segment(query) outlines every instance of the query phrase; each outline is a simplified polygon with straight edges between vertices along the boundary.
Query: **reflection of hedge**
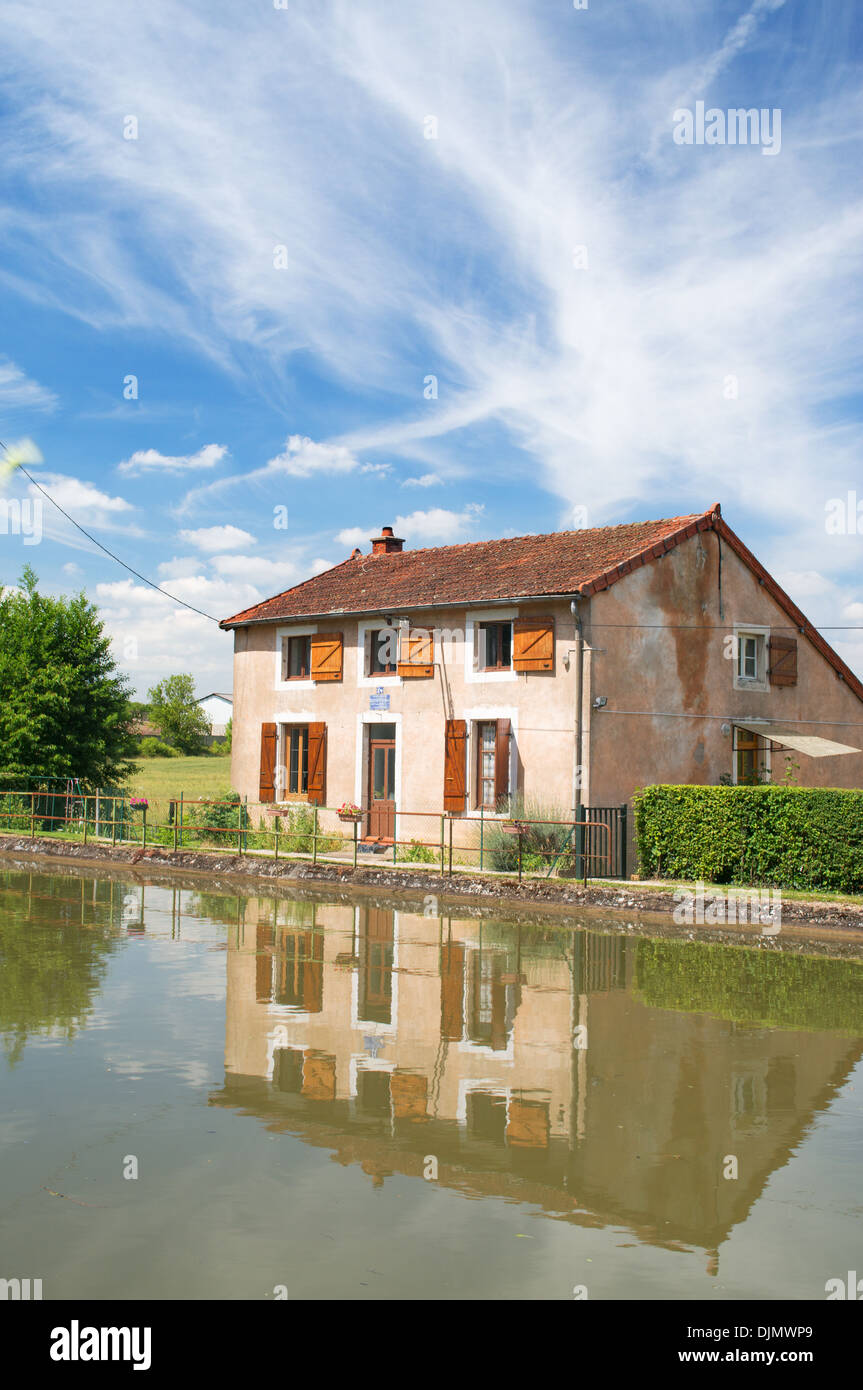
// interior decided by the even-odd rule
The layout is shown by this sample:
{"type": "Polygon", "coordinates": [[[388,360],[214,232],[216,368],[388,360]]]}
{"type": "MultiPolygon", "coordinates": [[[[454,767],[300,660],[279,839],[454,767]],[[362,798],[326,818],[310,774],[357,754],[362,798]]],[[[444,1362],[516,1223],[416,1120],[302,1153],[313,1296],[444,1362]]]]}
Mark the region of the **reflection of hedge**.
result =
{"type": "Polygon", "coordinates": [[[762,785],[726,787],[656,785],[635,794],[635,824],[641,875],[709,881],[770,884],[792,888],[863,892],[863,791],[762,785]]]}
{"type": "Polygon", "coordinates": [[[729,1020],[766,1027],[863,1034],[863,965],[857,962],[797,956],[718,944],[640,940],[637,944],[633,993],[645,1004],[660,1008],[706,1013],[729,1020]]]}

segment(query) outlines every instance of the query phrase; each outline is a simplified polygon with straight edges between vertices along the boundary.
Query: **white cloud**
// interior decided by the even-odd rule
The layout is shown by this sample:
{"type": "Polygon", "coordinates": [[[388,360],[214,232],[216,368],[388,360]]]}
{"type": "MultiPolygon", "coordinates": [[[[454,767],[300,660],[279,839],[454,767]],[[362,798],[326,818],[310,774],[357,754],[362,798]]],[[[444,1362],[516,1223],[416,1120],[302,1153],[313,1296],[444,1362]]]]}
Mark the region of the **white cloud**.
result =
{"type": "MultiPolygon", "coordinates": [[[[87,481],[59,474],[40,474],[39,482],[60,507],[71,513],[76,521],[94,526],[102,525],[107,514],[123,513],[133,510],[132,504],[120,497],[108,495],[87,481]]],[[[28,490],[35,496],[41,496],[31,485],[28,490]]],[[[50,509],[50,505],[46,503],[46,514],[50,509]]]]}
{"type": "MultiPolygon", "coordinates": [[[[396,517],[393,526],[395,534],[404,538],[407,548],[421,544],[449,544],[463,540],[476,528],[479,517],[483,510],[480,504],[468,504],[461,513],[441,508],[415,511],[408,515],[396,517]]],[[[366,546],[370,538],[379,534],[379,528],[367,528],[355,527],[342,529],[335,536],[336,543],[353,548],[366,546]]]]}
{"type": "Polygon", "coordinates": [[[416,487],[425,488],[433,486],[440,485],[442,481],[440,477],[434,473],[427,473],[421,476],[408,478],[404,479],[401,485],[404,487],[416,487]]]}
{"type": "Polygon", "coordinates": [[[372,536],[379,533],[373,528],[352,527],[354,528],[345,528],[338,532],[335,537],[336,542],[352,549],[366,545],[372,536]]]}
{"type": "Polygon", "coordinates": [[[257,542],[251,533],[229,524],[217,526],[187,530],[181,530],[179,534],[180,538],[204,552],[212,552],[236,549],[257,542]]]}
{"type": "Polygon", "coordinates": [[[178,456],[166,456],[154,449],[138,450],[117,466],[117,471],[123,474],[137,474],[153,471],[180,473],[191,471],[211,469],[221,462],[228,452],[227,446],[208,444],[193,454],[178,456]]]}
{"type": "Polygon", "coordinates": [[[67,562],[62,567],[63,573],[74,579],[80,577],[84,572],[81,566],[74,562],[67,562]]]}
{"type": "Polygon", "coordinates": [[[269,460],[266,466],[267,471],[274,473],[284,473],[292,477],[305,478],[318,474],[334,475],[353,472],[360,466],[359,461],[349,449],[341,445],[318,443],[307,437],[293,435],[288,438],[284,449],[280,454],[269,460]]]}
{"type": "Polygon", "coordinates": [[[54,409],[57,403],[57,399],[54,393],[27,376],[25,372],[8,358],[0,358],[0,406],[6,411],[49,411],[54,409]]]}
{"type": "Polygon", "coordinates": [[[238,580],[244,579],[253,584],[266,588],[272,592],[281,591],[291,586],[301,576],[296,565],[291,562],[280,560],[271,560],[260,557],[241,555],[219,555],[212,557],[211,563],[216,573],[223,577],[238,580]]]}

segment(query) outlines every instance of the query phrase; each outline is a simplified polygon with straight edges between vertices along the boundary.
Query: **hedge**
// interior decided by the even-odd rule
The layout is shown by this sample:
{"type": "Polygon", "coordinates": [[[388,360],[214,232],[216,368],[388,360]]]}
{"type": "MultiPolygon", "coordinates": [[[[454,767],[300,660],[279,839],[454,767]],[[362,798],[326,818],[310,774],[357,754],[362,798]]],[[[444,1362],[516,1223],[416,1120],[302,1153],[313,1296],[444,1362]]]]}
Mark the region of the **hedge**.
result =
{"type": "Polygon", "coordinates": [[[758,884],[808,890],[863,891],[863,791],[765,785],[745,786],[704,786],[652,785],[634,795],[636,838],[640,875],[720,883],[758,884]]]}

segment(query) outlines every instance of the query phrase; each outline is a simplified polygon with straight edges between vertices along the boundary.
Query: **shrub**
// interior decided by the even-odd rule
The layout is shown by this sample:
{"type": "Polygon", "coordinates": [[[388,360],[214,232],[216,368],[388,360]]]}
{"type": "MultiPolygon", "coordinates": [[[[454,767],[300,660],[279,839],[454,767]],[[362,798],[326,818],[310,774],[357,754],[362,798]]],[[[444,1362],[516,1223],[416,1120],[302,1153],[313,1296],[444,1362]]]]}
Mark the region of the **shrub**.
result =
{"type": "MultiPolygon", "coordinates": [[[[522,872],[530,874],[547,873],[557,858],[571,843],[572,826],[570,811],[531,798],[513,797],[511,808],[511,819],[527,823],[522,839],[522,872]],[[548,822],[544,824],[530,824],[530,822],[548,822]]],[[[482,834],[484,863],[501,872],[517,872],[519,859],[519,838],[503,831],[500,821],[488,820],[483,823],[482,834]]],[[[479,846],[479,827],[475,828],[476,845],[479,846]]]]}
{"type": "Polygon", "coordinates": [[[30,830],[31,823],[30,806],[30,798],[7,794],[0,797],[0,834],[9,833],[20,830],[30,830]]]}
{"type": "Polygon", "coordinates": [[[437,863],[437,857],[430,847],[412,838],[406,850],[403,846],[400,857],[404,862],[423,863],[437,863]]]}
{"type": "Polygon", "coordinates": [[[146,738],[139,741],[137,756],[145,758],[176,758],[184,756],[181,751],[156,738],[146,738]]]}
{"type": "Polygon", "coordinates": [[[720,787],[656,785],[635,794],[635,823],[640,875],[728,883],[776,885],[789,888],[857,892],[863,890],[863,791],[775,785],[720,787]]]}

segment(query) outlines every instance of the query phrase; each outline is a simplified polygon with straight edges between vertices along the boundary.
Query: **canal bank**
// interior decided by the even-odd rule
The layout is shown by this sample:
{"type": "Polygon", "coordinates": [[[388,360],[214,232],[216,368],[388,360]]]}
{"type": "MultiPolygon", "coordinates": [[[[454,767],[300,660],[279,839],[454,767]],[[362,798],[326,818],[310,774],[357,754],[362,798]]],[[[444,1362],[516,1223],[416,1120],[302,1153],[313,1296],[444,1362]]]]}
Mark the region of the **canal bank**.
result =
{"type": "MultiPolygon", "coordinates": [[[[371,898],[391,904],[417,903],[427,915],[445,914],[457,906],[459,914],[499,917],[503,908],[509,920],[545,918],[569,926],[577,915],[580,924],[611,925],[613,929],[707,941],[742,942],[771,950],[814,951],[850,958],[863,958],[863,903],[846,900],[823,901],[782,897],[780,932],[765,931],[758,922],[680,921],[681,885],[647,884],[633,881],[584,883],[563,879],[522,879],[463,872],[451,876],[420,867],[363,867],[298,860],[275,860],[255,855],[226,855],[215,852],[175,851],[162,847],[141,848],[57,840],[50,837],[0,836],[0,862],[12,867],[51,868],[51,872],[98,870],[113,877],[159,883],[195,878],[212,888],[253,891],[265,887],[268,894],[315,896],[315,890],[350,899],[371,898]]],[[[746,895],[746,888],[706,884],[703,901],[709,905],[712,895],[746,895]]]]}

